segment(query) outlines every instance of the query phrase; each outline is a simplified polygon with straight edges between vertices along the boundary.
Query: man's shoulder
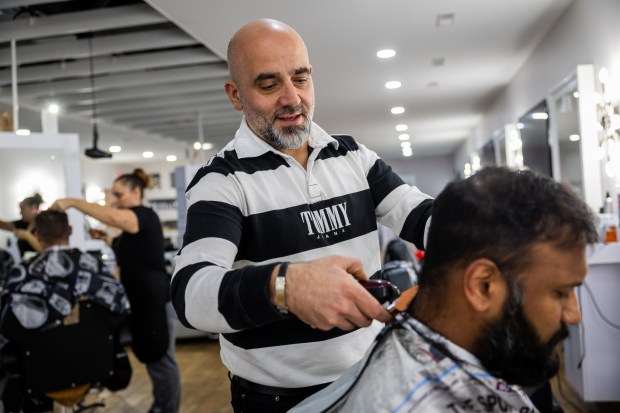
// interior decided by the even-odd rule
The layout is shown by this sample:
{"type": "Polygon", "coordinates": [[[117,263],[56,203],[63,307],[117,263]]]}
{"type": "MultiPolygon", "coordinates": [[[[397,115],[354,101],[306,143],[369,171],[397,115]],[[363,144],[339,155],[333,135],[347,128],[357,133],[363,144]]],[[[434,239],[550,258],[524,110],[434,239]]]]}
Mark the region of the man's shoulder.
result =
{"type": "Polygon", "coordinates": [[[277,156],[271,152],[266,152],[258,156],[248,157],[239,157],[235,149],[229,149],[222,151],[212,158],[207,165],[200,168],[188,186],[187,190],[189,190],[205,177],[211,174],[217,174],[225,176],[233,175],[241,173],[250,175],[263,171],[270,171],[282,167],[288,167],[288,164],[282,158],[277,156]]]}

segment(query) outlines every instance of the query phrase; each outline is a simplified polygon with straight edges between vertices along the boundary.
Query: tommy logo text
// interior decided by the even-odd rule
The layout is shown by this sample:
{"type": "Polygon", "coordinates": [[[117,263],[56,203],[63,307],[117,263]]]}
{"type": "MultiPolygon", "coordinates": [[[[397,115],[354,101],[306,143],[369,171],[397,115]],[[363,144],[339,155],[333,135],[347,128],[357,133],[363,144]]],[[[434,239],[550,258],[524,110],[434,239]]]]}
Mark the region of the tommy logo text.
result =
{"type": "Polygon", "coordinates": [[[322,235],[329,236],[328,233],[333,232],[335,236],[340,229],[344,232],[343,228],[351,225],[347,212],[347,203],[345,202],[314,211],[305,211],[300,213],[301,219],[307,226],[309,236],[316,233],[319,237],[322,235]]]}

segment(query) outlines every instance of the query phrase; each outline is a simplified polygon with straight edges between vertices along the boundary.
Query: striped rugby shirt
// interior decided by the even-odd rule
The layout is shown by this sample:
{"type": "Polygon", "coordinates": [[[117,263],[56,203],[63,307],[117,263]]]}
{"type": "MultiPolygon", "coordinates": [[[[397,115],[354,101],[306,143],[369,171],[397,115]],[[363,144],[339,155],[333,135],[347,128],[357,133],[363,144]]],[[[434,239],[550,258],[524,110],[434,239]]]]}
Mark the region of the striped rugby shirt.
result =
{"type": "Polygon", "coordinates": [[[311,328],[292,315],[281,315],[269,301],[268,286],[273,268],[281,261],[300,262],[332,255],[355,256],[362,260],[367,273],[372,274],[381,268],[377,221],[391,228],[405,240],[421,248],[426,224],[432,204],[430,197],[407,185],[374,153],[348,136],[330,136],[313,122],[308,143],[312,150],[305,170],[290,156],[276,150],[255,135],[243,120],[234,140],[198,171],[187,189],[187,223],[181,250],[175,259],[175,270],[171,287],[173,304],[182,323],[195,329],[222,333],[220,340],[222,361],[233,374],[264,385],[280,387],[304,387],[332,381],[361,358],[381,326],[376,320],[370,327],[348,332],[335,328],[327,332],[311,328]]]}

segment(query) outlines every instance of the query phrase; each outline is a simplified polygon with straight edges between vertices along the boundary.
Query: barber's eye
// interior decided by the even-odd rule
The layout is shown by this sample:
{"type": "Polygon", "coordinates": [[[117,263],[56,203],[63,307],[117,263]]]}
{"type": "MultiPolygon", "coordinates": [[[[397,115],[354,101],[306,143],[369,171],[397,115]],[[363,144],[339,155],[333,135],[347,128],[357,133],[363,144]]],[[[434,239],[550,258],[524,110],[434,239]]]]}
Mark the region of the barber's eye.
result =
{"type": "Polygon", "coordinates": [[[569,296],[569,292],[563,291],[559,291],[559,289],[556,293],[557,297],[563,299],[567,299],[569,296]]]}
{"type": "Polygon", "coordinates": [[[264,85],[260,86],[260,89],[264,91],[269,91],[273,90],[276,86],[275,84],[270,84],[268,85],[264,85]]]}

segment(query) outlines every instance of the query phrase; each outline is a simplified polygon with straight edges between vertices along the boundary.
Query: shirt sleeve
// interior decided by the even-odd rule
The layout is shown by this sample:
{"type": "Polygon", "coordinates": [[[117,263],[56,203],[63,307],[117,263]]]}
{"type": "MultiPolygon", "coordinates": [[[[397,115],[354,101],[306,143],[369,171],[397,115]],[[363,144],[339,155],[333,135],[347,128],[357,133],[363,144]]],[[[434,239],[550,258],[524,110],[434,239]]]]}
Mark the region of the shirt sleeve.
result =
{"type": "Polygon", "coordinates": [[[392,229],[402,239],[412,244],[418,249],[423,250],[427,220],[431,214],[433,201],[430,196],[420,191],[417,187],[406,184],[378,155],[361,144],[358,144],[360,160],[365,169],[368,183],[374,204],[378,222],[392,229]]]}
{"type": "Polygon", "coordinates": [[[269,298],[269,280],[276,263],[264,265],[251,265],[236,269],[232,269],[241,238],[245,217],[243,212],[244,198],[235,181],[234,175],[211,170],[209,165],[198,172],[200,179],[195,178],[186,193],[188,204],[186,229],[181,250],[175,259],[175,269],[171,285],[172,301],[180,321],[187,327],[213,332],[227,333],[258,326],[284,318],[272,305],[269,298]]]}

